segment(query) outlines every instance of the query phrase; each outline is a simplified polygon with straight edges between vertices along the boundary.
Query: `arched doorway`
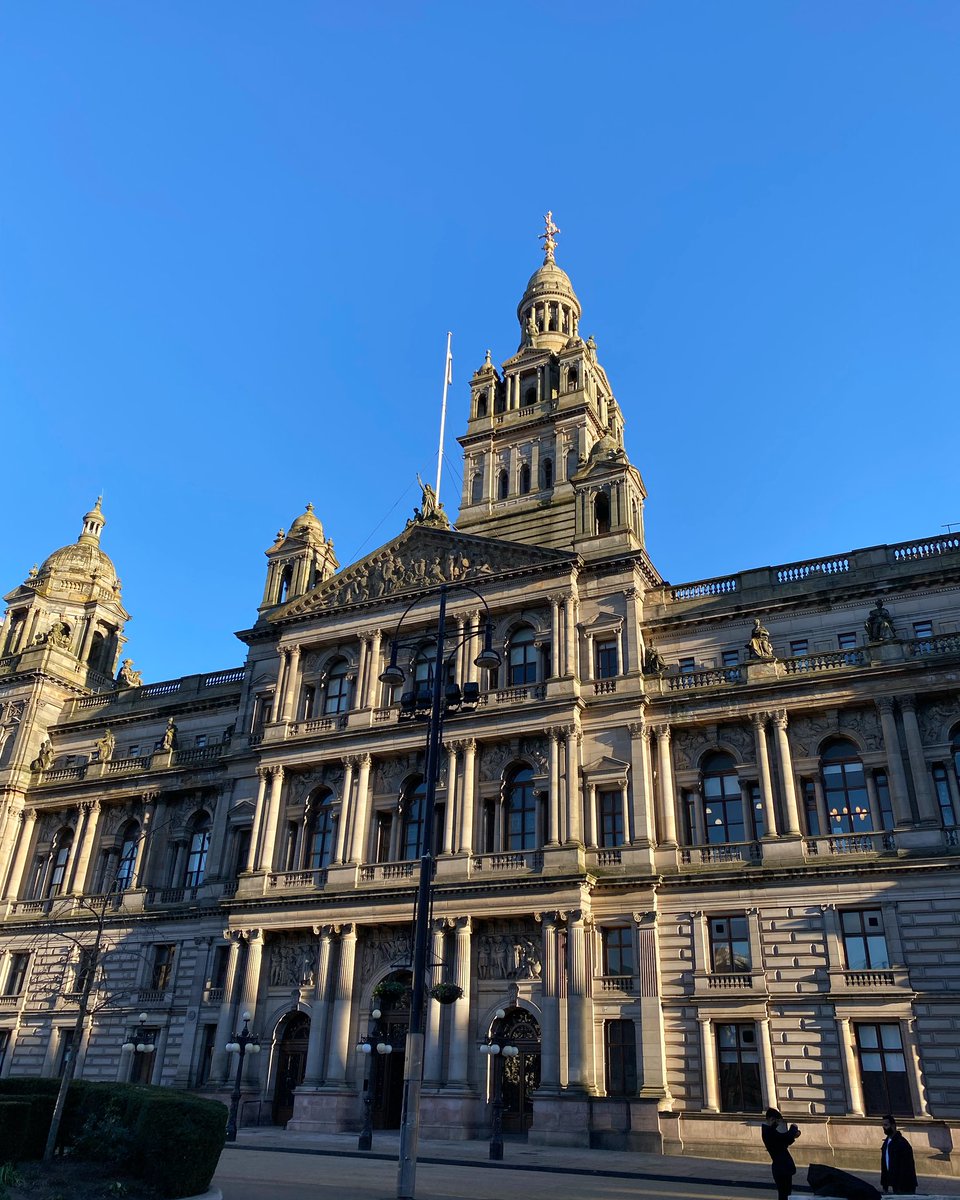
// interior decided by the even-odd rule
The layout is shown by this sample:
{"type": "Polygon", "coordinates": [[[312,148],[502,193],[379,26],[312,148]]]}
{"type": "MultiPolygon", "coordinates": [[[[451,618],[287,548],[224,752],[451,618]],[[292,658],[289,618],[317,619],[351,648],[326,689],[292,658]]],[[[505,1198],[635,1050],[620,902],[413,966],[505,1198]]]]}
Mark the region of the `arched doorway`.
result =
{"type": "Polygon", "coordinates": [[[515,1045],[519,1052],[516,1057],[503,1059],[503,1081],[502,1092],[504,1133],[526,1134],[533,1122],[533,1095],[540,1082],[540,1027],[534,1016],[528,1011],[518,1008],[507,1009],[500,1026],[503,1043],[515,1045]]]}
{"type": "Polygon", "coordinates": [[[285,1125],[293,1117],[295,1089],[302,1083],[305,1076],[310,1020],[308,1015],[298,1012],[290,1015],[285,1020],[278,1050],[276,1078],[273,1106],[273,1123],[279,1125],[285,1125]]]}
{"type": "Polygon", "coordinates": [[[375,1052],[371,1055],[372,1121],[373,1129],[400,1129],[401,1119],[406,1036],[408,1032],[411,976],[410,971],[400,970],[391,973],[383,982],[404,984],[405,990],[401,995],[390,998],[374,998],[374,1005],[383,1013],[378,1023],[378,1038],[392,1047],[391,1054],[382,1055],[375,1052]]]}

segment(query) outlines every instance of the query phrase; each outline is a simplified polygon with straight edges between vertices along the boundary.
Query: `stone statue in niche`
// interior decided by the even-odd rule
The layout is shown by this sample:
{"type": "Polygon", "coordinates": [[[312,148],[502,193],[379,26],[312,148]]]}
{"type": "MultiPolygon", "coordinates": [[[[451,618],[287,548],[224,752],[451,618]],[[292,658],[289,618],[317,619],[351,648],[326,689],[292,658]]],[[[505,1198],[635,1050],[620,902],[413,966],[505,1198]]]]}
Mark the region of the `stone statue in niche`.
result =
{"type": "Polygon", "coordinates": [[[877,599],[874,608],[869,614],[864,626],[869,642],[877,642],[896,639],[897,635],[891,615],[884,606],[881,599],[877,599]]]}
{"type": "Polygon", "coordinates": [[[160,750],[166,752],[173,751],[176,747],[177,728],[172,717],[169,717],[166,728],[161,739],[160,750]]]}
{"type": "Polygon", "coordinates": [[[755,660],[768,661],[775,657],[772,643],[769,632],[763,625],[759,618],[754,618],[754,626],[747,647],[750,657],[755,660]]]}
{"type": "Polygon", "coordinates": [[[104,731],[103,736],[95,741],[95,747],[98,753],[99,762],[107,762],[112,759],[115,751],[116,743],[115,737],[109,728],[104,731]]]}
{"type": "Polygon", "coordinates": [[[645,674],[654,674],[661,675],[665,673],[667,669],[667,663],[656,648],[652,647],[645,650],[644,655],[643,670],[645,674]]]}
{"type": "Polygon", "coordinates": [[[47,634],[46,641],[47,645],[63,648],[69,646],[70,636],[69,626],[64,622],[58,620],[52,625],[47,634]]]}

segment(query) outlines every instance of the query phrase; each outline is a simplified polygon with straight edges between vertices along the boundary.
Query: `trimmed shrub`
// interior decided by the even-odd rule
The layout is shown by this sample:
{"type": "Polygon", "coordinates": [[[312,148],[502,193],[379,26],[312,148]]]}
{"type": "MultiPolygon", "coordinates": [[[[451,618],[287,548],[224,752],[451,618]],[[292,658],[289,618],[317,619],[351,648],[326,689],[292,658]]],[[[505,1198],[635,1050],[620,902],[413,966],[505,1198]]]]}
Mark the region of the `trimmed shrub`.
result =
{"type": "Polygon", "coordinates": [[[26,1099],[16,1100],[0,1100],[0,1161],[18,1162],[30,1156],[24,1153],[29,1141],[32,1112],[30,1101],[26,1099]]]}
{"type": "Polygon", "coordinates": [[[208,1187],[223,1148],[227,1108],[219,1102],[151,1088],[151,1093],[140,1109],[134,1139],[133,1169],[137,1175],[150,1181],[166,1197],[182,1197],[204,1192],[208,1187]]]}

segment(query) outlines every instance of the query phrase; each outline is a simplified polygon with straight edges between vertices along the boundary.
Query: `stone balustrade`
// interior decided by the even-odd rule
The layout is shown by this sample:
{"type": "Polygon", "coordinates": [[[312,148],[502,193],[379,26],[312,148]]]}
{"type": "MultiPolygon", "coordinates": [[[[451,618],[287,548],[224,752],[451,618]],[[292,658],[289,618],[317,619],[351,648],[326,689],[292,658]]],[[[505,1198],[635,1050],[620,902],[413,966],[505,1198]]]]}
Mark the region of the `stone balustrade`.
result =
{"type": "Polygon", "coordinates": [[[892,831],[887,831],[840,834],[804,839],[804,853],[807,858],[887,853],[897,851],[896,834],[892,831]]]}
{"type": "Polygon", "coordinates": [[[327,878],[327,871],[320,869],[307,869],[298,871],[276,872],[267,875],[267,891],[318,890],[325,885],[327,878]]]}
{"type": "Polygon", "coordinates": [[[419,870],[419,860],[407,860],[403,861],[361,865],[359,873],[359,883],[377,883],[388,882],[412,878],[415,870],[419,870]]]}
{"type": "Polygon", "coordinates": [[[487,873],[496,874],[523,873],[532,873],[541,872],[543,865],[543,852],[539,851],[527,851],[505,852],[472,856],[470,862],[471,874],[487,873]]]}
{"type": "Polygon", "coordinates": [[[681,866],[694,866],[728,864],[759,864],[762,859],[761,843],[756,842],[747,842],[743,843],[730,843],[693,847],[680,847],[679,858],[681,866]]]}
{"type": "Polygon", "coordinates": [[[594,992],[609,993],[633,994],[636,989],[636,978],[632,975],[601,975],[594,978],[594,992]]]}

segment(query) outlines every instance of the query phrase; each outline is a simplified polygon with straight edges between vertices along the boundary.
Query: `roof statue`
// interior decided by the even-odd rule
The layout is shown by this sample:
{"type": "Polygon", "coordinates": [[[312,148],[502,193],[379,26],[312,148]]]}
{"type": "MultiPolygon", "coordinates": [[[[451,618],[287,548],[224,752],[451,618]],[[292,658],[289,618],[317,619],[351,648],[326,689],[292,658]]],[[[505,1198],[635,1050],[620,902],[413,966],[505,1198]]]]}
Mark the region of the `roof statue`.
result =
{"type": "Polygon", "coordinates": [[[556,261],[554,255],[556,245],[555,236],[562,231],[554,223],[552,217],[552,211],[548,211],[544,216],[545,226],[545,232],[539,236],[539,240],[543,240],[545,254],[544,263],[556,261]]]}
{"type": "Polygon", "coordinates": [[[434,489],[429,483],[425,483],[417,472],[417,481],[421,489],[422,495],[421,506],[415,508],[413,520],[407,523],[424,524],[445,528],[449,528],[449,521],[441,503],[434,489]]]}

